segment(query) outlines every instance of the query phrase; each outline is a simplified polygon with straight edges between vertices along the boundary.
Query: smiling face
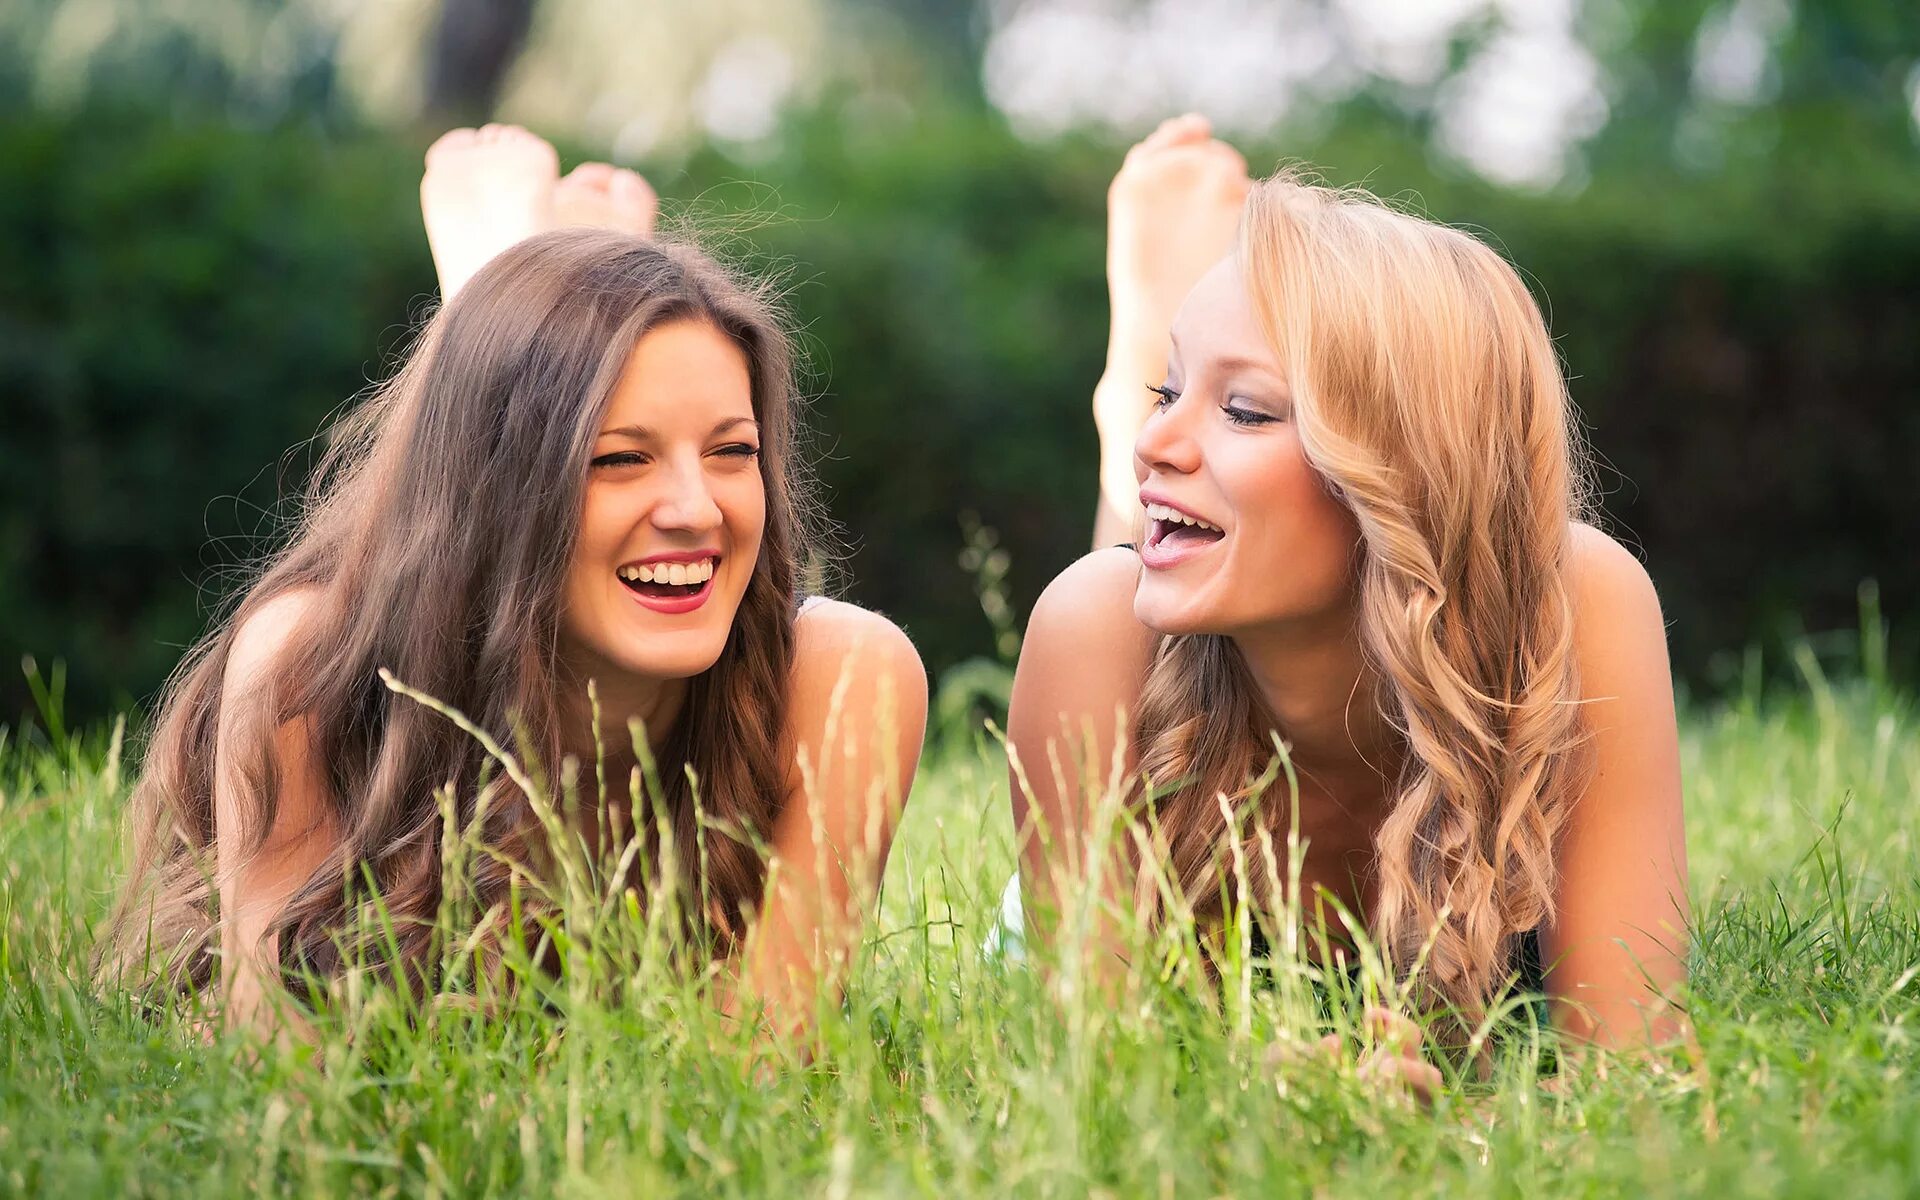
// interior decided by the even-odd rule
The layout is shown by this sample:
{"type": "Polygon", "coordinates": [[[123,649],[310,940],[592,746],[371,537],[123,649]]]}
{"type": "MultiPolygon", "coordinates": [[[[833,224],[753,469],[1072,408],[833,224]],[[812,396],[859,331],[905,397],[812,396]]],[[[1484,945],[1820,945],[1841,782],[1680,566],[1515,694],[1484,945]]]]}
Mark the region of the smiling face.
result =
{"type": "Polygon", "coordinates": [[[680,320],[654,327],[639,340],[610,396],[593,448],[577,545],[569,571],[561,626],[564,655],[581,677],[679,679],[702,673],[718,660],[757,562],[766,522],[766,499],[747,358],[736,344],[706,320],[680,320]]]}
{"type": "Polygon", "coordinates": [[[1140,621],[1162,634],[1214,633],[1230,635],[1349,611],[1353,605],[1359,526],[1307,460],[1293,417],[1291,396],[1278,359],[1261,329],[1237,263],[1229,258],[1213,268],[1189,294],[1173,324],[1167,381],[1135,445],[1135,470],[1148,519],[1141,555],[1143,569],[1133,606],[1140,621]]]}

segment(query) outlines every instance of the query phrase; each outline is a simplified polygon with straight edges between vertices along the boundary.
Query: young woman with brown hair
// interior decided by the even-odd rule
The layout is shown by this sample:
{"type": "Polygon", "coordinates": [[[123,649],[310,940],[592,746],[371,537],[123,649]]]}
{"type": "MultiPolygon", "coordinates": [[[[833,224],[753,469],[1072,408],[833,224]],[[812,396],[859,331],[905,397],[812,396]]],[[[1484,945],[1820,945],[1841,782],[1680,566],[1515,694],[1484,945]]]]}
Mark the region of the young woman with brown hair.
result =
{"type": "MultiPolygon", "coordinates": [[[[1096,845],[1118,845],[1098,902],[1154,921],[1166,916],[1153,876],[1161,871],[1204,933],[1222,921],[1222,878],[1234,843],[1297,826],[1306,845],[1302,890],[1332,896],[1361,921],[1392,966],[1430,1000],[1471,1018],[1535,965],[1562,1031],[1608,1045],[1668,1040],[1684,1028],[1671,1000],[1685,973],[1687,895],[1677,737],[1661,610],[1644,569],[1594,526],[1565,381],[1538,307],[1511,266],[1469,235],[1393,210],[1364,193],[1313,186],[1287,174],[1250,184],[1240,159],[1189,117],[1169,122],[1130,155],[1112,190],[1114,342],[1095,406],[1104,448],[1101,529],[1139,529],[1138,545],[1098,549],[1062,573],[1035,606],[1019,666],[1009,727],[1028,910],[1044,921],[1077,903],[1096,845]],[[1152,830],[1143,844],[1095,830],[1097,802],[1117,753],[1130,788],[1121,807],[1152,830]],[[1251,825],[1242,822],[1279,733],[1299,778],[1298,805],[1269,794],[1251,825]]],[[[1110,921],[1095,942],[1122,950],[1110,921]]],[[[1270,916],[1289,898],[1254,897],[1270,916]]]]}
{"type": "MultiPolygon", "coordinates": [[[[182,990],[219,983],[230,1020],[271,1022],[273,985],[370,961],[417,990],[434,987],[430,949],[442,878],[443,787],[463,828],[479,820],[488,856],[473,864],[476,908],[497,922],[515,899],[511,861],[542,861],[544,833],[531,797],[499,774],[475,737],[383,684],[380,672],[461,712],[502,746],[521,746],[557,782],[564,758],[580,761],[581,838],[611,856],[605,838],[646,837],[656,825],[632,810],[628,781],[639,764],[628,722],[639,722],[658,771],[677,880],[738,982],[739,1002],[783,1029],[801,1028],[850,955],[917,762],[927,703],[923,669],[908,639],[886,619],[833,600],[802,601],[808,510],[794,448],[796,412],[789,341],[765,292],[696,251],[602,228],[540,232],[551,210],[512,212],[501,196],[550,203],[551,151],[522,131],[494,128],[437,145],[424,190],[440,265],[459,246],[458,293],[431,319],[404,368],[337,426],[292,536],[233,610],[187,657],[165,694],[133,803],[138,866],[117,915],[105,966],[120,973],[149,971],[182,990]],[[392,924],[392,945],[342,944],[349,917],[375,888],[392,924]]],[[[553,901],[521,896],[530,921],[553,901]]]]}

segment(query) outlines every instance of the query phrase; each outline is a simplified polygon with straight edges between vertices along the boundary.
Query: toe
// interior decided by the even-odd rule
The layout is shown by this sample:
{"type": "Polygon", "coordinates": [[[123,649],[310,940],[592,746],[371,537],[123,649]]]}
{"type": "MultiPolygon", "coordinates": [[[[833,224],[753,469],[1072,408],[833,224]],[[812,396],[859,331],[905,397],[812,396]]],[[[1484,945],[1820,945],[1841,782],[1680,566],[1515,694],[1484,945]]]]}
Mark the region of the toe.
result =
{"type": "Polygon", "coordinates": [[[601,162],[588,162],[580,164],[564,177],[564,181],[575,186],[582,186],[604,191],[609,189],[616,179],[618,172],[612,165],[601,162]]]}
{"type": "Polygon", "coordinates": [[[1187,113],[1165,120],[1147,140],[1156,145],[1176,145],[1205,139],[1211,136],[1211,124],[1205,117],[1195,113],[1187,113]]]}
{"type": "Polygon", "coordinates": [[[478,131],[470,127],[461,127],[446,131],[428,147],[425,157],[429,165],[436,159],[459,151],[475,144],[478,137],[478,131]]]}
{"type": "Polygon", "coordinates": [[[610,187],[611,194],[622,203],[650,213],[658,203],[655,192],[641,175],[629,169],[618,169],[614,174],[610,187]]]}

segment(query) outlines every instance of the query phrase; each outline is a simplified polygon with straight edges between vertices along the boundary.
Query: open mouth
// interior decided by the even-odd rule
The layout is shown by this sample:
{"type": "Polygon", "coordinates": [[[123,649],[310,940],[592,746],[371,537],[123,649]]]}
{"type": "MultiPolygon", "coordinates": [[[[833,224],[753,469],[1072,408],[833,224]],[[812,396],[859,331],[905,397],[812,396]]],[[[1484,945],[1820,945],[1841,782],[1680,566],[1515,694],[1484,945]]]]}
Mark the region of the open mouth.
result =
{"type": "Polygon", "coordinates": [[[623,585],[642,600],[658,602],[686,601],[701,596],[709,589],[719,561],[716,556],[689,562],[662,562],[623,565],[616,572],[623,585]]]}
{"type": "Polygon", "coordinates": [[[1224,539],[1224,531],[1217,526],[1168,506],[1149,502],[1145,507],[1149,519],[1146,534],[1147,547],[1173,550],[1191,547],[1196,548],[1224,539]]]}

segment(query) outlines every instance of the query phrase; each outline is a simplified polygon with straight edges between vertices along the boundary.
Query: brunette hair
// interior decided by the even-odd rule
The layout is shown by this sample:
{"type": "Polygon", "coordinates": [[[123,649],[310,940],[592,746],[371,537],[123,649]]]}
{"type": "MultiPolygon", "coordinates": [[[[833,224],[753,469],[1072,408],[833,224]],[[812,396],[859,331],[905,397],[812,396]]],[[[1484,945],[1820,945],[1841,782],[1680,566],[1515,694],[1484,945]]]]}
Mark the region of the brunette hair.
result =
{"type": "Polygon", "coordinates": [[[483,810],[481,842],[506,853],[474,862],[473,898],[482,913],[506,901],[514,872],[502,863],[541,850],[529,798],[493,776],[479,743],[445,718],[383,687],[378,669],[460,711],[497,741],[557,767],[563,689],[585,683],[564,677],[557,652],[564,580],[577,539],[591,451],[610,394],[639,339],[651,329],[683,319],[710,322],[746,356],[759,432],[767,519],[757,561],[719,661],[693,680],[677,725],[659,751],[662,802],[688,894],[704,898],[722,940],[735,936],[766,872],[753,838],[767,829],[784,787],[781,749],[807,513],[793,453],[796,402],[790,344],[767,286],[741,278],[690,247],[577,229],[530,238],[495,258],[426,327],[404,367],[334,428],[291,536],[232,612],[187,655],[167,687],[131,806],[135,867],[101,952],[101,970],[151,974],[165,989],[203,988],[213,977],[220,919],[214,839],[239,839],[245,858],[260,852],[278,811],[274,736],[289,721],[303,722],[338,842],[332,856],[299,887],[271,925],[289,981],[308,971],[324,979],[369,956],[412,987],[432,986],[429,954],[442,881],[442,818],[435,791],[449,789],[462,828],[483,810]],[[245,695],[223,687],[237,632],[270,603],[301,597],[299,625],[245,695]],[[389,916],[398,955],[343,942],[342,928],[371,884],[389,916]],[[240,827],[214,827],[215,771],[239,795],[240,827]],[[702,811],[737,837],[707,837],[694,809],[689,773],[698,778],[702,811]]]}
{"type": "MultiPolygon", "coordinates": [[[[1369,193],[1313,186],[1285,173],[1257,184],[1247,199],[1239,255],[1252,301],[1286,374],[1305,457],[1358,520],[1358,625],[1380,711],[1406,739],[1408,753],[1376,845],[1377,901],[1370,930],[1396,970],[1406,973],[1432,938],[1424,979],[1430,995],[1464,1013],[1479,1012],[1506,981],[1518,936],[1553,917],[1556,839],[1581,778],[1579,695],[1567,570],[1571,523],[1586,515],[1588,489],[1562,371],[1539,308],[1511,265],[1472,236],[1389,208],[1369,193]]],[[[1216,796],[1248,800],[1249,784],[1270,760],[1273,720],[1236,646],[1221,635],[1162,638],[1142,697],[1135,733],[1143,775],[1175,788],[1157,802],[1170,870],[1201,915],[1220,912],[1220,856],[1233,835],[1216,796]]],[[[1270,821],[1287,808],[1269,800],[1270,821]]]]}

